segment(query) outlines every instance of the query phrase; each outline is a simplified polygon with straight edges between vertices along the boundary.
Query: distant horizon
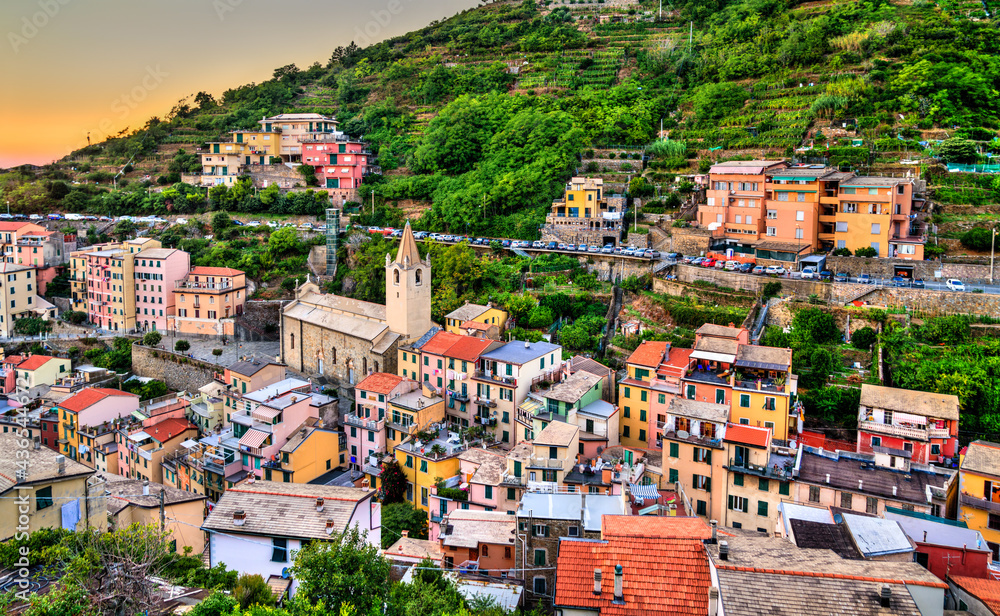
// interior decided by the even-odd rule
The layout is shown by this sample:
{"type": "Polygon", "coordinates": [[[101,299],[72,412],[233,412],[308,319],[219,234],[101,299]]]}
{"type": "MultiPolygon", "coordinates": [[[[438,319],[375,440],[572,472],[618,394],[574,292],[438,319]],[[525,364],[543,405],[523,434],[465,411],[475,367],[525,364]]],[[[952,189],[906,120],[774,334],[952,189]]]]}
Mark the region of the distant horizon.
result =
{"type": "Polygon", "coordinates": [[[175,0],[168,4],[135,3],[130,0],[106,0],[98,9],[77,0],[8,0],[0,5],[0,21],[9,25],[1,51],[10,85],[0,97],[0,114],[6,130],[0,133],[0,168],[6,169],[26,164],[47,165],[86,145],[88,132],[92,143],[98,143],[123,131],[140,129],[152,117],[164,118],[183,97],[193,106],[193,96],[202,90],[218,98],[228,89],[272,79],[273,69],[292,63],[304,70],[316,61],[325,65],[335,48],[353,41],[363,46],[423,28],[433,20],[449,17],[479,4],[476,0],[421,0],[378,0],[363,4],[341,1],[289,0],[280,4],[258,0],[175,0]],[[310,29],[325,21],[331,26],[312,35],[310,29]],[[289,18],[275,19],[276,8],[289,18]]]}

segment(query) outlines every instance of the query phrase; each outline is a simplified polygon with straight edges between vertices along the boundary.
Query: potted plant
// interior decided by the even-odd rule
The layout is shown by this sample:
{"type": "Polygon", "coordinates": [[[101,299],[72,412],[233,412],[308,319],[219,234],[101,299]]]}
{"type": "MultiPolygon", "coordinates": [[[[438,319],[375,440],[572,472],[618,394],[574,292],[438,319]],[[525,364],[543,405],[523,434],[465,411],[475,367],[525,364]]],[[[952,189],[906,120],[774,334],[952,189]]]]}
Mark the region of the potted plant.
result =
{"type": "Polygon", "coordinates": [[[446,449],[442,445],[438,444],[434,444],[431,448],[431,452],[435,457],[435,459],[446,453],[446,449]]]}

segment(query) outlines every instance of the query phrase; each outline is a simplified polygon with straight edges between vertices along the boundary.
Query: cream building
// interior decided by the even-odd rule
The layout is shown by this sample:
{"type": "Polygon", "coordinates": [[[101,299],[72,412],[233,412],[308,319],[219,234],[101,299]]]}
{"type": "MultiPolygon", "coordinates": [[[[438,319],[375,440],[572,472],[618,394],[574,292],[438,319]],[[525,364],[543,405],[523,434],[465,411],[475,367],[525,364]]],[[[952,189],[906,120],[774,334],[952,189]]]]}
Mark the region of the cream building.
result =
{"type": "Polygon", "coordinates": [[[206,496],[164,485],[109,475],[106,479],[107,501],[107,512],[112,530],[126,528],[132,524],[153,525],[169,532],[170,551],[184,555],[184,548],[190,547],[192,555],[200,555],[205,548],[204,533],[199,529],[205,518],[206,496]],[[163,508],[161,517],[161,491],[163,508]]]}
{"type": "Polygon", "coordinates": [[[12,336],[15,320],[23,318],[42,318],[47,320],[56,316],[56,309],[53,305],[37,295],[38,289],[36,271],[33,267],[29,266],[10,263],[0,263],[0,274],[3,278],[3,284],[0,288],[0,335],[7,337],[12,336]]]}

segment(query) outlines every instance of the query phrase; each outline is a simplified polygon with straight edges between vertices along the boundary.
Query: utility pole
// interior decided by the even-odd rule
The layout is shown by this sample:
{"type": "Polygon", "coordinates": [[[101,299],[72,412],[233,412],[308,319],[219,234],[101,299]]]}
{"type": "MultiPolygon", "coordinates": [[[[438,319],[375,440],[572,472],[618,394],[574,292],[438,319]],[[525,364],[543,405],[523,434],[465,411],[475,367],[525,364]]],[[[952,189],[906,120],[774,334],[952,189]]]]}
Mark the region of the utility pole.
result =
{"type": "Polygon", "coordinates": [[[165,528],[165,489],[162,485],[159,492],[159,503],[160,525],[160,529],[162,532],[165,528]]]}
{"type": "Polygon", "coordinates": [[[663,21],[662,20],[662,0],[660,0],[659,5],[659,20],[663,21]]]}
{"type": "Polygon", "coordinates": [[[693,37],[693,21],[690,21],[689,36],[689,55],[690,55],[692,47],[693,37]]]}

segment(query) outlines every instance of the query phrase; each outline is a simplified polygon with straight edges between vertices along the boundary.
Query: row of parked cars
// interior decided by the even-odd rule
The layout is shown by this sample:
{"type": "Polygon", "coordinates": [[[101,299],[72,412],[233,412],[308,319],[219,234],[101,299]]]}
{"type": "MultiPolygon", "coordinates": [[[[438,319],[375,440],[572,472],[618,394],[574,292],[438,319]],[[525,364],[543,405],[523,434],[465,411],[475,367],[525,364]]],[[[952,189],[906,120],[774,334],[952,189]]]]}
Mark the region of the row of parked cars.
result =
{"type": "Polygon", "coordinates": [[[683,257],[679,260],[683,262],[702,267],[728,271],[740,272],[758,275],[783,275],[788,272],[783,266],[777,265],[762,266],[749,263],[743,263],[732,260],[715,259],[707,257],[683,257]]]}
{"type": "MultiPolygon", "coordinates": [[[[561,243],[553,241],[545,242],[539,240],[533,241],[488,238],[434,233],[423,231],[414,232],[414,238],[418,240],[430,240],[447,243],[457,243],[465,241],[471,245],[482,246],[488,246],[496,242],[503,248],[511,249],[515,248],[541,250],[552,250],[583,253],[600,254],[610,254],[654,259],[662,257],[659,251],[632,247],[616,247],[610,244],[604,246],[580,244],[561,243]]],[[[380,234],[393,238],[398,238],[402,236],[403,231],[399,229],[374,227],[368,227],[367,232],[380,234]]]]}

